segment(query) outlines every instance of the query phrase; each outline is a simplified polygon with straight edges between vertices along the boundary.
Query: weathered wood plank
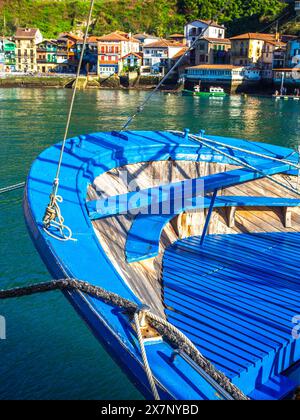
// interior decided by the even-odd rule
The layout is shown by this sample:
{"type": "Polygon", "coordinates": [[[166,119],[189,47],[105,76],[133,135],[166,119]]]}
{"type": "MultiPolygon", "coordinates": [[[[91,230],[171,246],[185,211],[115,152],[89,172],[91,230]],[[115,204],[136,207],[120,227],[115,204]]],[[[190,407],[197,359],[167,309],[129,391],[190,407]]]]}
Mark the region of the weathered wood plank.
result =
{"type": "MultiPolygon", "coordinates": [[[[125,260],[125,241],[133,219],[127,216],[119,216],[93,222],[100,243],[111,261],[130,288],[137,294],[142,301],[152,307],[158,313],[164,316],[164,308],[160,281],[162,258],[165,249],[179,238],[195,235],[201,235],[205,219],[203,211],[198,212],[192,211],[174,218],[165,228],[160,243],[160,253],[158,257],[132,264],[127,264],[125,260]]],[[[156,186],[161,184],[180,181],[235,169],[237,166],[213,164],[205,162],[179,162],[165,161],[161,162],[143,163],[116,169],[97,178],[89,189],[88,198],[91,200],[99,198],[103,193],[107,197],[132,191],[156,186]]],[[[243,232],[286,231],[300,231],[300,209],[294,208],[291,215],[287,208],[287,214],[282,214],[280,210],[264,209],[260,211],[249,208],[241,210],[237,207],[235,217],[235,226],[227,227],[227,216],[224,208],[214,211],[209,229],[209,234],[221,233],[236,234],[243,232]],[[291,219],[294,227],[288,227],[291,219]],[[282,224],[285,219],[287,228],[282,224]]],[[[300,198],[296,194],[292,194],[277,186],[267,179],[261,179],[222,190],[219,195],[243,195],[300,198]]],[[[289,182],[295,187],[297,182],[296,177],[289,177],[289,182]]],[[[285,177],[281,175],[273,176],[282,181],[285,177]]]]}

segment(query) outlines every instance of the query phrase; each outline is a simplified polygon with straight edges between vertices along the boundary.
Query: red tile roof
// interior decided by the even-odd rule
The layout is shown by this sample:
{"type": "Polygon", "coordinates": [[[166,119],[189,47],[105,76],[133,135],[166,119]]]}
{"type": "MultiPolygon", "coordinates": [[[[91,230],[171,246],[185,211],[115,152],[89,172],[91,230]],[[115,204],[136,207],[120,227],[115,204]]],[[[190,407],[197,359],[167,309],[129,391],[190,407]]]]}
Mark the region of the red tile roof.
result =
{"type": "Polygon", "coordinates": [[[63,38],[69,38],[75,41],[79,41],[83,39],[82,38],[76,35],[66,32],[61,34],[60,34],[58,39],[63,38]]]}
{"type": "Polygon", "coordinates": [[[17,30],[15,36],[16,39],[34,39],[38,31],[38,29],[34,28],[17,28],[17,30]]]}
{"type": "Polygon", "coordinates": [[[226,44],[231,44],[231,43],[230,39],[226,38],[218,38],[204,37],[203,39],[208,41],[209,42],[213,43],[226,44]]]}
{"type": "Polygon", "coordinates": [[[178,59],[183,56],[188,49],[189,48],[185,47],[183,48],[172,57],[172,59],[178,59]]]}
{"type": "Polygon", "coordinates": [[[186,46],[180,43],[168,40],[161,39],[161,40],[155,42],[150,44],[145,45],[145,48],[160,48],[175,47],[179,47],[183,48],[186,46]]]}
{"type": "Polygon", "coordinates": [[[139,41],[131,37],[130,38],[126,36],[127,34],[123,32],[116,31],[106,35],[104,35],[98,38],[98,41],[119,42],[124,41],[128,42],[129,41],[139,43],[139,41]]]}
{"type": "Polygon", "coordinates": [[[135,52],[131,52],[122,57],[122,59],[124,59],[129,56],[132,55],[136,56],[137,58],[142,59],[142,55],[140,52],[140,54],[135,52]]]}
{"type": "Polygon", "coordinates": [[[97,43],[99,38],[100,37],[95,36],[91,36],[88,38],[88,42],[91,43],[97,43]]]}
{"type": "Polygon", "coordinates": [[[276,40],[276,36],[277,35],[273,34],[255,33],[244,33],[246,34],[242,34],[229,38],[232,40],[244,40],[248,39],[253,40],[274,41],[276,40]]]}

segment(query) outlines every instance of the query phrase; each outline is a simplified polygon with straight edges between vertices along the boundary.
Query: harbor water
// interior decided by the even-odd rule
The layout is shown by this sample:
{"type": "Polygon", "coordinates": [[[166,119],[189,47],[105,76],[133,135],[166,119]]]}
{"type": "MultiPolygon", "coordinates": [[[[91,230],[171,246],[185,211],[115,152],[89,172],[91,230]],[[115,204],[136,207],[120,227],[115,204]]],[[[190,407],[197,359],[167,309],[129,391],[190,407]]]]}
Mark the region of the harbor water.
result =
{"type": "MultiPolygon", "coordinates": [[[[0,340],[0,399],[139,399],[143,398],[111,358],[102,348],[87,327],[59,291],[46,294],[0,302],[0,315],[6,319],[6,340],[0,340]]],[[[187,127],[194,133],[203,129],[210,134],[244,138],[298,149],[300,135],[300,101],[276,101],[272,98],[233,96],[226,98],[205,98],[183,97],[178,95],[158,93],[145,110],[132,124],[131,129],[152,130],[183,129],[187,127]]],[[[1,89],[0,97],[0,188],[23,181],[28,173],[31,163],[41,151],[62,138],[71,94],[71,90],[47,89],[1,89]]],[[[0,289],[49,280],[49,275],[31,242],[24,223],[22,208],[22,190],[0,195],[0,289]]],[[[105,130],[118,130],[144,99],[147,93],[138,91],[118,91],[90,90],[78,93],[71,128],[70,136],[105,130]]],[[[292,373],[300,382],[300,371],[292,373]]]]}

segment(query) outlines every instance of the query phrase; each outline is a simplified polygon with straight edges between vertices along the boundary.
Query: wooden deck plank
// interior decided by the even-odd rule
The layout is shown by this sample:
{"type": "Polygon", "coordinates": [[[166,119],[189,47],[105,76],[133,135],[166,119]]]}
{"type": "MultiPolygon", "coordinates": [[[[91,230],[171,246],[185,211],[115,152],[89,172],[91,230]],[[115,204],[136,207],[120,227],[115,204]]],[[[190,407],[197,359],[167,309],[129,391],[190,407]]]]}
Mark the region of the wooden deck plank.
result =
{"type": "MultiPolygon", "coordinates": [[[[127,283],[141,299],[145,303],[154,308],[160,315],[164,315],[164,306],[162,300],[161,272],[164,250],[178,239],[201,234],[204,222],[204,213],[191,211],[174,218],[164,229],[160,246],[160,252],[158,256],[149,260],[128,265],[124,260],[125,240],[132,223],[132,219],[125,216],[120,216],[105,220],[100,220],[93,222],[94,227],[100,242],[109,258],[127,283]]],[[[88,198],[92,199],[99,198],[104,191],[108,196],[123,194],[136,188],[142,189],[156,186],[162,183],[176,182],[195,177],[218,173],[220,171],[237,169],[238,166],[213,164],[206,162],[187,162],[166,161],[162,162],[143,163],[122,167],[104,174],[95,180],[94,185],[90,187],[88,198]]],[[[238,234],[244,232],[263,232],[267,230],[275,232],[289,232],[300,231],[300,211],[297,207],[292,211],[293,229],[285,229],[278,214],[273,210],[253,212],[253,209],[242,210],[238,208],[236,214],[236,226],[232,228],[227,227],[227,218],[225,212],[221,209],[214,211],[211,223],[209,227],[209,234],[238,234]]],[[[219,194],[230,195],[249,195],[300,198],[284,190],[282,195],[281,189],[268,180],[263,179],[222,190],[219,194]]],[[[296,185],[297,179],[293,177],[293,184],[296,185]]],[[[280,180],[284,175],[274,176],[280,180]]]]}

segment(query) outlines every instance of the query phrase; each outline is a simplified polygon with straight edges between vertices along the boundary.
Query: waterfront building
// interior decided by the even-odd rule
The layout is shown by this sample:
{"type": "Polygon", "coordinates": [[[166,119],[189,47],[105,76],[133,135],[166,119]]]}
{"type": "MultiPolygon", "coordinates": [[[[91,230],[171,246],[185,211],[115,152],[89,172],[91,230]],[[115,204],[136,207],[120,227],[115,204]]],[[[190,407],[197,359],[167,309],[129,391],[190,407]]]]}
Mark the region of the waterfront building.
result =
{"type": "MultiPolygon", "coordinates": [[[[296,37],[296,38],[289,41],[287,45],[287,51],[286,55],[287,67],[294,67],[300,64],[300,37],[296,37]]],[[[274,66],[274,68],[278,68],[276,67],[274,66]]]]}
{"type": "Polygon", "coordinates": [[[240,66],[259,66],[264,69],[272,69],[273,51],[277,48],[282,47],[282,43],[279,40],[279,36],[274,34],[252,33],[246,33],[230,38],[231,44],[231,61],[233,65],[240,66]]]}
{"type": "Polygon", "coordinates": [[[184,78],[186,87],[190,88],[196,84],[203,87],[214,86],[221,86],[231,90],[237,90],[241,88],[246,89],[257,86],[261,79],[261,72],[259,69],[255,68],[240,66],[236,66],[228,64],[224,65],[202,65],[187,67],[185,70],[184,78]]]}
{"type": "Polygon", "coordinates": [[[137,40],[139,43],[139,52],[142,53],[143,51],[143,46],[153,43],[159,40],[159,38],[153,35],[151,35],[144,33],[141,33],[133,35],[133,38],[137,40]]]}
{"type": "Polygon", "coordinates": [[[15,35],[16,51],[16,70],[22,72],[37,72],[37,44],[41,43],[43,39],[42,35],[39,29],[31,28],[18,28],[15,35]]]}
{"type": "Polygon", "coordinates": [[[122,61],[123,69],[131,71],[132,70],[139,70],[141,67],[143,62],[143,58],[141,53],[132,52],[130,53],[129,53],[123,57],[122,56],[122,61]]]}
{"type": "Polygon", "coordinates": [[[129,34],[120,31],[116,31],[107,35],[102,36],[98,38],[98,75],[105,75],[119,74],[122,72],[123,64],[122,57],[123,57],[130,53],[138,53],[140,50],[140,42],[129,34]]]}
{"type": "Polygon", "coordinates": [[[162,39],[154,43],[143,46],[143,64],[142,73],[164,75],[170,68],[172,66],[174,57],[186,47],[183,44],[162,39]]]}
{"type": "MultiPolygon", "coordinates": [[[[88,74],[97,74],[98,56],[98,41],[99,37],[93,36],[92,36],[88,38],[86,47],[83,59],[83,68],[85,73],[88,74]]],[[[82,50],[83,45],[83,41],[81,38],[76,44],[77,55],[77,59],[79,62],[79,58],[82,50]]]]}
{"type": "Polygon", "coordinates": [[[2,38],[0,38],[0,72],[5,72],[7,73],[12,72],[16,70],[16,56],[15,52],[16,48],[16,44],[12,41],[8,39],[2,38]]]}
{"type": "Polygon", "coordinates": [[[282,68],[286,67],[286,61],[287,47],[285,46],[278,48],[273,52],[273,62],[272,69],[275,68],[282,68]]]}
{"type": "Polygon", "coordinates": [[[230,64],[230,55],[231,43],[229,39],[223,38],[212,38],[204,37],[199,40],[192,54],[190,54],[190,65],[211,64],[230,64]]]}
{"type": "Polygon", "coordinates": [[[60,72],[75,73],[78,65],[77,52],[77,43],[82,39],[78,36],[70,33],[61,33],[57,40],[58,50],[57,54],[59,67],[58,65],[59,72],[61,69],[62,71],[60,72]]]}
{"type": "Polygon", "coordinates": [[[283,82],[284,86],[290,88],[292,92],[294,87],[295,88],[299,88],[300,86],[300,67],[295,67],[293,68],[288,68],[274,69],[273,72],[273,80],[274,84],[278,87],[278,91],[282,84],[283,82]]]}
{"type": "Polygon", "coordinates": [[[274,41],[266,41],[263,46],[262,50],[262,54],[260,59],[258,63],[263,70],[272,70],[275,66],[275,68],[280,67],[284,67],[285,65],[286,43],[279,40],[279,35],[274,41]]]}
{"type": "Polygon", "coordinates": [[[225,28],[223,25],[219,25],[217,22],[202,20],[197,19],[193,21],[186,24],[184,28],[184,35],[188,48],[200,35],[204,37],[212,38],[225,39],[225,28]]]}
{"type": "Polygon", "coordinates": [[[53,72],[57,70],[57,51],[58,47],[56,42],[52,40],[45,40],[43,41],[37,45],[37,71],[42,73],[46,73],[53,72]]]}

